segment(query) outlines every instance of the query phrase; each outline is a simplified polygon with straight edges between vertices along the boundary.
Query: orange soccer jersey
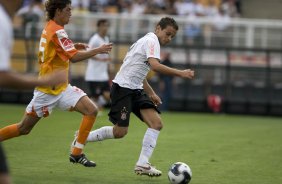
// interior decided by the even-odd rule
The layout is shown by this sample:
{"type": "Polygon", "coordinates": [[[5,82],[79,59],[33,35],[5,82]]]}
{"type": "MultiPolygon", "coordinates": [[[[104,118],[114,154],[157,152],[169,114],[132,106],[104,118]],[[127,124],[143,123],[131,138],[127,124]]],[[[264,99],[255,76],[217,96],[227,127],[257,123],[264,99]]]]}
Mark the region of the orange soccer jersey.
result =
{"type": "MultiPolygon", "coordinates": [[[[53,20],[47,21],[47,23],[42,33],[40,41],[38,57],[38,61],[40,66],[39,77],[51,73],[57,69],[69,69],[69,60],[72,56],[76,54],[77,52],[72,41],[68,37],[68,36],[63,27],[57,24],[53,20]]],[[[55,86],[42,86],[36,87],[36,89],[43,92],[48,94],[57,95],[66,89],[68,82],[55,86]]]]}

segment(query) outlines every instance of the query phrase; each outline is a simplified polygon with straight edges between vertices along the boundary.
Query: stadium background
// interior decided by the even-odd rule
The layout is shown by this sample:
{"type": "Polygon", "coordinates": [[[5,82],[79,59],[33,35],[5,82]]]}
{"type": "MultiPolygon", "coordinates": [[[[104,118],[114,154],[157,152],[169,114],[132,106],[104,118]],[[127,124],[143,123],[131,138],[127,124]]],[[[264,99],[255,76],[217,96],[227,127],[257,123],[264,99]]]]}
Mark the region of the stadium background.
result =
{"type": "MultiPolygon", "coordinates": [[[[111,65],[111,71],[112,77],[118,69],[129,46],[148,31],[152,31],[159,18],[166,14],[170,14],[176,19],[180,26],[177,36],[172,43],[165,47],[164,51],[170,54],[170,59],[174,67],[183,68],[193,68],[196,72],[196,78],[191,81],[179,79],[172,79],[171,94],[167,110],[182,111],[213,112],[208,103],[208,96],[213,95],[219,96],[222,100],[220,112],[229,113],[274,115],[282,115],[282,57],[281,53],[282,43],[282,25],[281,2],[277,0],[246,0],[242,1],[230,0],[167,1],[158,0],[152,1],[141,0],[133,1],[124,0],[120,1],[100,0],[96,1],[88,0],[75,0],[72,18],[70,24],[65,26],[70,38],[78,42],[87,42],[96,29],[96,22],[100,17],[109,19],[111,26],[109,34],[111,40],[114,44],[114,48],[111,54],[113,61],[111,65]],[[180,6],[188,8],[171,8],[173,4],[184,3],[180,6]]],[[[12,58],[12,68],[17,72],[36,74],[38,70],[36,57],[38,48],[38,40],[46,18],[38,9],[42,8],[42,2],[36,0],[32,6],[30,1],[26,1],[24,10],[16,16],[14,23],[15,39],[12,58]]],[[[28,103],[32,97],[32,91],[16,91],[4,89],[0,89],[0,103],[28,103]]],[[[87,62],[83,62],[71,65],[71,83],[89,92],[83,78],[87,62]]],[[[149,79],[153,87],[159,92],[161,76],[150,72],[149,79]]]]}
{"type": "MultiPolygon", "coordinates": [[[[281,0],[240,0],[240,10],[216,26],[221,30],[216,30],[214,25],[219,22],[219,17],[214,21],[210,16],[190,17],[173,15],[180,25],[180,29],[174,41],[164,49],[171,57],[172,65],[181,68],[191,67],[196,70],[197,76],[192,82],[173,78],[172,93],[169,109],[184,112],[161,112],[164,125],[158,144],[151,161],[164,173],[162,177],[152,178],[136,176],[132,171],[140,150],[140,146],[146,127],[133,115],[130,121],[130,130],[127,136],[121,140],[113,140],[87,144],[85,151],[89,157],[97,162],[97,168],[91,169],[69,163],[68,158],[70,144],[81,120],[81,114],[54,110],[53,115],[42,120],[29,135],[3,142],[13,181],[16,184],[72,184],[76,183],[93,184],[122,184],[126,183],[143,184],[161,184],[168,183],[166,173],[170,165],[177,161],[186,162],[193,170],[192,184],[224,184],[228,183],[241,184],[281,184],[282,180],[281,113],[282,58],[281,53],[282,43],[281,0]],[[219,95],[224,101],[220,114],[206,113],[213,111],[206,105],[210,94],[219,95]],[[263,114],[272,116],[250,116],[246,114],[263,114]],[[187,36],[185,30],[189,32],[193,39],[187,36]],[[234,115],[229,113],[239,113],[244,115],[234,115]],[[194,33],[200,33],[196,38],[194,33]],[[190,111],[200,111],[196,113],[190,111]]],[[[84,0],[86,8],[75,7],[71,22],[66,28],[71,38],[80,42],[88,42],[89,37],[95,30],[95,23],[100,18],[108,18],[111,22],[110,38],[115,45],[111,55],[115,62],[111,66],[112,76],[117,70],[130,44],[145,33],[153,30],[156,23],[166,10],[170,12],[170,8],[155,9],[153,15],[143,13],[135,15],[139,8],[131,14],[127,14],[126,9],[118,8],[120,2],[134,3],[138,1],[84,0]],[[87,6],[87,2],[109,2],[101,6],[87,6]]],[[[13,71],[37,75],[36,55],[39,35],[44,24],[44,15],[40,14],[39,18],[32,14],[18,15],[14,22],[15,39],[12,62],[13,71]]],[[[1,88],[0,95],[1,128],[19,121],[27,104],[32,97],[32,91],[13,91],[1,88]]],[[[71,77],[72,83],[88,91],[83,79],[86,63],[76,63],[71,66],[71,77]]],[[[110,125],[106,112],[98,117],[93,129],[110,125]]],[[[150,81],[156,90],[160,90],[161,76],[150,73],[150,81]]],[[[162,2],[162,0],[150,0],[146,2],[162,2]]],[[[222,2],[216,0],[217,8],[222,2]]],[[[209,0],[200,0],[205,5],[209,0]]],[[[141,4],[147,1],[138,0],[141,4]]]]}

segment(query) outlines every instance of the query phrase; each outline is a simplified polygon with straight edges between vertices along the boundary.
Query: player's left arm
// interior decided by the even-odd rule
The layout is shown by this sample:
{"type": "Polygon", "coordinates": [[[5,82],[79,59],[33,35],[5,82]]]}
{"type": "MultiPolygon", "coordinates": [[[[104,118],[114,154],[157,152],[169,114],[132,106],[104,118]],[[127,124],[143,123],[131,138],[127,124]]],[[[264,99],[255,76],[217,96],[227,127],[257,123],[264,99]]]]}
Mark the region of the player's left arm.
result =
{"type": "Polygon", "coordinates": [[[75,43],[74,45],[75,49],[80,50],[87,50],[89,48],[88,44],[84,43],[75,43]]]}
{"type": "Polygon", "coordinates": [[[174,68],[169,67],[164,65],[160,63],[158,59],[151,57],[149,58],[148,59],[148,63],[150,64],[150,68],[155,72],[157,72],[161,73],[165,75],[174,76],[185,78],[192,79],[194,76],[194,70],[189,69],[181,70],[174,68]]]}
{"type": "Polygon", "coordinates": [[[108,43],[110,44],[104,44],[99,47],[84,51],[85,50],[80,50],[74,55],[70,58],[70,61],[74,63],[77,62],[85,60],[90,58],[98,54],[102,54],[107,53],[107,54],[111,51],[112,47],[112,43],[108,43]]]}
{"type": "Polygon", "coordinates": [[[143,84],[144,91],[146,92],[154,104],[157,106],[161,104],[162,104],[162,102],[160,98],[155,92],[148,82],[147,79],[144,79],[143,84]]]}
{"type": "MultiPolygon", "coordinates": [[[[86,50],[90,48],[90,47],[88,44],[82,43],[75,43],[74,45],[75,49],[80,50],[86,50]]],[[[111,58],[110,57],[106,58],[101,58],[96,56],[99,56],[97,55],[93,56],[92,58],[98,61],[105,62],[110,62],[111,60],[111,58]]],[[[95,48],[96,47],[91,47],[91,48],[95,48]]]]}

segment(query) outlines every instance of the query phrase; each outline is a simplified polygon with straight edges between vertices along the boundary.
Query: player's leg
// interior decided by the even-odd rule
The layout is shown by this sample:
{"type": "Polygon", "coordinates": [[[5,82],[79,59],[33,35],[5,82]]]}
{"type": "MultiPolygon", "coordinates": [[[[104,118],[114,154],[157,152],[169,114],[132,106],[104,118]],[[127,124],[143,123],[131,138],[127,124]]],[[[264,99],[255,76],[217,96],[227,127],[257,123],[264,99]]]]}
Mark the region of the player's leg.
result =
{"type": "Polygon", "coordinates": [[[122,127],[116,124],[117,125],[111,126],[105,126],[90,132],[90,133],[87,139],[87,142],[93,142],[102,141],[108,139],[117,139],[122,138],[126,135],[128,131],[128,127],[122,127]]]}
{"type": "Polygon", "coordinates": [[[28,115],[29,114],[25,114],[22,120],[18,123],[7,126],[1,129],[0,130],[0,141],[2,141],[16,137],[20,136],[21,135],[25,135],[29,134],[32,129],[35,125],[40,119],[40,117],[28,115]]]}
{"type": "Polygon", "coordinates": [[[111,99],[110,98],[110,87],[108,82],[103,82],[102,95],[106,102],[109,103],[111,99]]]}
{"type": "Polygon", "coordinates": [[[125,136],[127,134],[128,130],[130,116],[132,103],[132,94],[131,90],[124,88],[119,87],[116,83],[112,86],[111,95],[112,105],[109,114],[110,121],[115,125],[113,126],[106,126],[96,130],[90,132],[90,133],[87,139],[88,142],[92,142],[101,141],[106,139],[121,138],[125,136]]]}
{"type": "Polygon", "coordinates": [[[4,149],[3,151],[2,147],[0,143],[0,184],[11,184],[12,182],[11,183],[11,178],[9,172],[8,166],[4,152],[4,149]]]}
{"type": "Polygon", "coordinates": [[[136,164],[135,171],[138,174],[143,174],[153,176],[159,176],[163,173],[155,168],[155,167],[151,166],[150,162],[149,161],[152,155],[157,142],[158,137],[159,133],[162,128],[162,124],[160,116],[157,111],[153,108],[148,108],[150,109],[141,109],[140,111],[143,121],[147,124],[148,128],[144,136],[142,146],[141,152],[139,158],[139,159],[136,164]]]}
{"type": "Polygon", "coordinates": [[[26,112],[24,116],[20,122],[0,129],[0,141],[6,140],[15,137],[22,135],[27,135],[41,118],[42,117],[46,117],[50,114],[51,114],[52,110],[56,105],[56,101],[61,97],[59,96],[49,95],[39,91],[35,90],[33,98],[26,108],[26,112]]]}
{"type": "Polygon", "coordinates": [[[87,96],[82,90],[74,86],[68,85],[68,87],[60,94],[60,98],[57,101],[57,107],[61,109],[62,110],[75,111],[80,112],[83,116],[82,120],[80,124],[79,133],[77,137],[75,138],[74,142],[75,144],[73,148],[69,157],[70,162],[75,163],[79,163],[87,167],[93,167],[97,165],[93,162],[88,160],[82,152],[85,142],[86,139],[95,121],[97,113],[97,108],[95,105],[87,96]]]}
{"type": "Polygon", "coordinates": [[[92,102],[88,96],[84,96],[79,99],[79,100],[75,106],[74,109],[82,114],[83,114],[82,122],[80,123],[80,127],[78,131],[78,134],[73,143],[74,144],[70,157],[70,161],[74,163],[79,163],[87,167],[95,167],[96,163],[87,159],[83,153],[82,153],[85,143],[90,131],[92,128],[97,116],[98,110],[97,106],[92,102]]]}
{"type": "Polygon", "coordinates": [[[96,104],[94,105],[97,105],[100,110],[100,106],[98,102],[99,98],[99,97],[101,94],[101,92],[102,90],[99,82],[89,81],[88,83],[87,81],[89,88],[90,92],[90,96],[89,96],[91,100],[96,104]]]}

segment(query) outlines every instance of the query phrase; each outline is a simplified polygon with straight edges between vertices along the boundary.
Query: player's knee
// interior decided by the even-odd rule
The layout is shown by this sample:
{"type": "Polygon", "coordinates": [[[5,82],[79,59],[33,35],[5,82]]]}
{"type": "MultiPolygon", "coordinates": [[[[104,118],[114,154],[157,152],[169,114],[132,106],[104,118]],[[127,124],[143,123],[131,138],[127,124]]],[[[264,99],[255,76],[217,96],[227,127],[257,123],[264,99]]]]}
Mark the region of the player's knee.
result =
{"type": "Polygon", "coordinates": [[[115,128],[114,126],[113,133],[115,138],[117,139],[122,138],[127,134],[128,130],[127,128],[115,128]]]}
{"type": "Polygon", "coordinates": [[[31,132],[32,128],[24,126],[25,125],[20,124],[19,129],[20,136],[21,135],[27,135],[31,132]]]}
{"type": "Polygon", "coordinates": [[[85,115],[90,116],[97,116],[98,112],[98,107],[97,106],[93,104],[94,105],[89,106],[86,110],[85,115]]]}
{"type": "Polygon", "coordinates": [[[163,127],[163,125],[161,121],[159,121],[155,123],[154,122],[151,128],[156,129],[154,130],[159,130],[160,131],[163,127]]]}

